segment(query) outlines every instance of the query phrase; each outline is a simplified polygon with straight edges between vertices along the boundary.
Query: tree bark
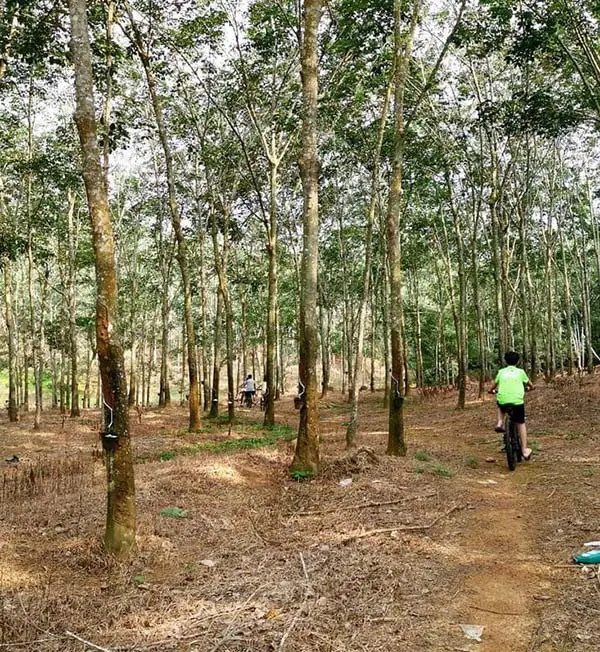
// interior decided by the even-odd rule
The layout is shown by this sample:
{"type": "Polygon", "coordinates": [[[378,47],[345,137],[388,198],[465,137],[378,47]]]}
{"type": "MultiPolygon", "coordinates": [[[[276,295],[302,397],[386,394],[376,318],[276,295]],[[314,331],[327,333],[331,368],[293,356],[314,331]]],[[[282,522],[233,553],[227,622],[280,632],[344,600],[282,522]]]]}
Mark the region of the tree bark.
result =
{"type": "MultiPolygon", "coordinates": [[[[222,297],[219,291],[217,297],[214,325],[213,352],[213,371],[211,391],[211,403],[209,415],[211,419],[218,417],[219,411],[219,396],[220,368],[222,317],[222,297]]],[[[254,378],[256,376],[254,371],[254,378]]]]}
{"type": "Polygon", "coordinates": [[[405,132],[404,115],[404,98],[413,41],[421,6],[420,0],[414,2],[410,26],[404,31],[402,25],[402,0],[394,0],[394,64],[395,74],[394,97],[394,125],[392,171],[386,220],[386,238],[390,277],[390,312],[391,368],[390,378],[389,423],[387,451],[388,455],[403,456],[407,453],[404,437],[403,409],[404,361],[400,304],[402,300],[402,285],[399,235],[400,231],[400,217],[402,197],[402,182],[405,132]]]}
{"type": "Polygon", "coordinates": [[[320,331],[321,353],[322,381],[322,386],[320,398],[322,399],[326,397],[329,391],[330,379],[330,334],[331,325],[330,318],[330,311],[323,305],[324,301],[323,293],[321,291],[321,300],[319,303],[319,315],[320,331]]]}
{"type": "Polygon", "coordinates": [[[130,445],[126,379],[123,354],[119,338],[118,295],[113,234],[97,138],[93,86],[92,65],[85,0],[69,0],[71,24],[71,44],[75,73],[76,108],[75,119],[79,135],[82,155],[83,173],[89,209],[95,260],[97,293],[96,310],[96,335],[102,382],[104,420],[103,445],[106,455],[108,489],[106,530],[104,540],[107,551],[122,555],[135,549],[136,514],[133,465],[130,445]]]}
{"type": "Polygon", "coordinates": [[[8,361],[8,416],[10,422],[15,422],[19,420],[19,414],[17,398],[17,373],[16,366],[17,362],[16,358],[17,356],[15,334],[14,305],[12,283],[12,268],[11,261],[6,257],[3,262],[4,284],[4,302],[7,331],[8,361]]]}
{"type": "Polygon", "coordinates": [[[229,234],[230,206],[221,206],[223,213],[223,245],[222,252],[219,252],[218,235],[214,209],[211,218],[211,226],[215,266],[217,271],[220,296],[222,300],[225,313],[226,355],[228,390],[228,423],[233,425],[235,417],[235,390],[233,366],[233,348],[234,344],[233,325],[233,314],[227,279],[227,267],[229,248],[229,234]]]}
{"type": "Polygon", "coordinates": [[[76,312],[77,308],[76,295],[76,257],[77,237],[75,232],[76,228],[74,220],[75,206],[75,195],[69,190],[68,201],[69,201],[68,216],[68,260],[67,267],[68,289],[68,310],[69,332],[69,351],[71,364],[70,375],[70,390],[71,394],[70,403],[70,418],[80,417],[79,398],[78,371],[78,356],[77,335],[76,312]]]}
{"type": "Polygon", "coordinates": [[[299,332],[300,340],[299,377],[300,418],[296,448],[290,471],[314,475],[318,473],[320,467],[318,394],[316,365],[318,353],[318,313],[317,309],[319,236],[317,135],[318,81],[318,29],[322,8],[322,0],[304,0],[303,23],[303,39],[301,53],[302,96],[303,102],[302,131],[302,150],[300,167],[303,190],[303,253],[302,260],[299,332]]]}

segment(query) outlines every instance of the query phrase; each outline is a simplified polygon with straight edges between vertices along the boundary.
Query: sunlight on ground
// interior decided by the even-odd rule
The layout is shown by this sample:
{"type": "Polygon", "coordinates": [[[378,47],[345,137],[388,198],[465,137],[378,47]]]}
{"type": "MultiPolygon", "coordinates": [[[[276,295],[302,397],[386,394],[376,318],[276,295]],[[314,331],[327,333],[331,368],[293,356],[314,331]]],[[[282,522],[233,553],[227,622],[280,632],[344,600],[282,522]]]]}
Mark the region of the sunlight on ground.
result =
{"type": "Polygon", "coordinates": [[[8,554],[7,546],[0,547],[0,556],[5,563],[0,564],[0,587],[2,590],[19,589],[23,589],[28,586],[36,584],[35,578],[31,573],[15,567],[15,565],[10,563],[12,556],[8,554]]]}
{"type": "MultiPolygon", "coordinates": [[[[282,453],[280,450],[272,448],[261,448],[263,449],[258,449],[252,452],[252,457],[259,457],[264,459],[268,461],[279,461],[282,453]]],[[[295,445],[295,440],[289,443],[295,445]]]]}
{"type": "Polygon", "coordinates": [[[199,472],[209,477],[215,477],[221,479],[225,479],[234,484],[240,484],[245,483],[243,476],[235,469],[228,465],[220,463],[216,463],[199,468],[199,472]]]}

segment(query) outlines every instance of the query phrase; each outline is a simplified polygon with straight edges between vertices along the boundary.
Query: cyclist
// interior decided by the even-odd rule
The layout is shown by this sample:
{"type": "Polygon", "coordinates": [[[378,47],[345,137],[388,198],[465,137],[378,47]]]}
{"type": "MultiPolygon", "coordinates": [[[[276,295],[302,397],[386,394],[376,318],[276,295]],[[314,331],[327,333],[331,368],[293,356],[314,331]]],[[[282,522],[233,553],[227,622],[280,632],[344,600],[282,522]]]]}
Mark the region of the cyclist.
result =
{"type": "Polygon", "coordinates": [[[507,366],[499,370],[492,387],[489,393],[496,393],[498,410],[495,432],[504,432],[503,421],[504,414],[512,408],[512,417],[517,426],[522,451],[523,459],[527,461],[531,458],[532,451],[527,446],[527,434],[525,422],[524,394],[526,390],[533,390],[534,386],[523,369],[517,367],[519,360],[519,353],[510,351],[505,354],[504,359],[507,366]]]}
{"type": "Polygon", "coordinates": [[[255,381],[249,373],[244,382],[242,389],[245,395],[245,402],[247,407],[252,407],[254,403],[254,397],[256,389],[255,381]]]}

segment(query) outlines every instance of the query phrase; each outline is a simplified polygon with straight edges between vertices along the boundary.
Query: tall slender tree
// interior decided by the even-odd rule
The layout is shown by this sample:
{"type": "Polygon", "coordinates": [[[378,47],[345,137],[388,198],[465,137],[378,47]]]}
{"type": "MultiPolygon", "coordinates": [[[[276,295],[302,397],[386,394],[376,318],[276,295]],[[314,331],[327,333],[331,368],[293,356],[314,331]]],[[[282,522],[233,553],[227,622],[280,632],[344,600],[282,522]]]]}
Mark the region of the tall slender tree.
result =
{"type": "Polygon", "coordinates": [[[318,94],[318,31],[322,10],[322,0],[305,0],[303,6],[303,33],[301,53],[303,110],[302,125],[302,154],[300,163],[304,202],[303,209],[303,244],[299,330],[300,345],[299,380],[300,420],[295,454],[291,467],[292,472],[318,473],[320,465],[319,448],[319,423],[317,373],[316,367],[318,352],[318,320],[317,301],[318,285],[317,280],[319,247],[318,242],[319,220],[318,195],[317,122],[318,94]]]}
{"type": "Polygon", "coordinates": [[[104,419],[102,438],[106,459],[108,496],[106,528],[104,540],[107,551],[119,554],[126,554],[135,548],[136,519],[134,478],[130,439],[125,366],[119,331],[118,294],[113,233],[98,143],[95,113],[92,59],[88,31],[86,0],[68,0],[71,23],[71,47],[74,65],[76,106],[75,117],[81,147],[83,174],[91,223],[96,272],[96,336],[101,378],[104,419]]]}

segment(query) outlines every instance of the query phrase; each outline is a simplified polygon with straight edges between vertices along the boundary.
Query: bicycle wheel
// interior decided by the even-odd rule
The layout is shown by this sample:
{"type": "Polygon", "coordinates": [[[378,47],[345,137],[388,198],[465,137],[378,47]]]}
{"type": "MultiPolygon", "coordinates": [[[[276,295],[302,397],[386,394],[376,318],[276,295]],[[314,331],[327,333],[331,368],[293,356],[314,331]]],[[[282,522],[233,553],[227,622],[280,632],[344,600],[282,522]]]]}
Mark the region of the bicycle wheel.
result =
{"type": "Polygon", "coordinates": [[[513,443],[513,448],[515,452],[516,461],[519,463],[522,462],[522,452],[518,430],[518,425],[511,420],[512,431],[511,435],[511,439],[513,443]]]}
{"type": "Polygon", "coordinates": [[[515,451],[513,445],[512,437],[514,428],[514,425],[510,417],[507,413],[504,420],[504,443],[508,466],[511,471],[514,471],[516,467],[516,460],[515,451]]]}

